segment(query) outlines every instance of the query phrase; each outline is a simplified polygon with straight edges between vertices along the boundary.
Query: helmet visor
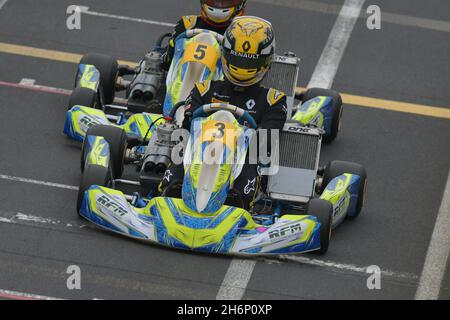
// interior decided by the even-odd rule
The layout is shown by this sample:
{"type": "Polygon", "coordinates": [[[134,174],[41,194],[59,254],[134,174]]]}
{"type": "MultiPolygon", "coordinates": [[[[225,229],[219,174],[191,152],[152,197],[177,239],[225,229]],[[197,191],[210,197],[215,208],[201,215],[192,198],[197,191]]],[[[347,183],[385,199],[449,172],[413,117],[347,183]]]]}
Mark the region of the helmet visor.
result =
{"type": "Polygon", "coordinates": [[[268,55],[254,54],[237,52],[229,49],[223,50],[223,55],[226,63],[240,69],[259,69],[268,65],[272,60],[272,54],[268,55]]]}
{"type": "Polygon", "coordinates": [[[216,8],[226,8],[235,7],[241,4],[242,2],[242,0],[203,0],[203,4],[216,8]]]}

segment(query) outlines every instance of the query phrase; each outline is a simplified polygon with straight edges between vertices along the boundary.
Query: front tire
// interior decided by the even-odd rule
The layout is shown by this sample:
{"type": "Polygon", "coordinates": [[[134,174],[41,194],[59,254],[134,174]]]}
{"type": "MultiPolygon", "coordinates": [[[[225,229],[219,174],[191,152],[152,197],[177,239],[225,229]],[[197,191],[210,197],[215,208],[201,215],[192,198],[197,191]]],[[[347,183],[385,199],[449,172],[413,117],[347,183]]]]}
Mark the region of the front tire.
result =
{"type": "Polygon", "coordinates": [[[77,201],[77,212],[79,213],[82,206],[85,193],[92,185],[108,186],[111,180],[111,176],[110,171],[108,168],[102,166],[89,164],[85,169],[82,175],[79,186],[77,201]]]}
{"type": "Polygon", "coordinates": [[[320,234],[320,249],[313,252],[319,254],[325,254],[328,250],[331,234],[332,222],[333,208],[332,204],[328,201],[318,198],[314,198],[309,201],[306,211],[306,214],[310,215],[315,216],[321,225],[320,234]]]}
{"type": "Polygon", "coordinates": [[[359,188],[358,197],[355,214],[351,216],[346,216],[347,219],[353,219],[357,217],[360,213],[362,209],[364,201],[367,177],[366,169],[361,165],[356,163],[344,161],[330,161],[326,166],[324,172],[322,184],[321,193],[323,192],[330,181],[335,178],[345,173],[354,174],[360,176],[359,188]]]}
{"type": "Polygon", "coordinates": [[[118,63],[116,59],[112,57],[106,55],[93,53],[85,54],[80,61],[80,64],[85,64],[94,65],[100,73],[101,84],[103,91],[104,104],[109,104],[113,103],[115,95],[115,91],[116,83],[118,75],[118,63]]]}
{"type": "Polygon", "coordinates": [[[97,109],[98,107],[98,98],[97,93],[93,90],[86,88],[78,87],[73,90],[73,91],[69,99],[68,105],[68,109],[69,111],[72,107],[77,105],[97,109]]]}
{"type": "Polygon", "coordinates": [[[109,145],[110,151],[110,156],[112,167],[112,173],[114,179],[119,179],[122,175],[124,168],[124,162],[125,154],[127,147],[127,137],[125,131],[122,129],[117,127],[106,125],[94,125],[90,127],[86,133],[85,139],[82,146],[81,161],[81,169],[83,173],[85,165],[83,158],[85,148],[86,140],[89,135],[97,136],[101,136],[105,138],[109,145]]]}
{"type": "Polygon", "coordinates": [[[331,130],[323,135],[323,141],[327,143],[331,143],[337,136],[340,129],[340,125],[342,116],[342,99],[339,93],[335,91],[330,89],[316,88],[311,88],[306,91],[303,95],[302,99],[302,103],[312,99],[319,96],[330,96],[332,99],[332,105],[333,113],[331,125],[331,130]]]}

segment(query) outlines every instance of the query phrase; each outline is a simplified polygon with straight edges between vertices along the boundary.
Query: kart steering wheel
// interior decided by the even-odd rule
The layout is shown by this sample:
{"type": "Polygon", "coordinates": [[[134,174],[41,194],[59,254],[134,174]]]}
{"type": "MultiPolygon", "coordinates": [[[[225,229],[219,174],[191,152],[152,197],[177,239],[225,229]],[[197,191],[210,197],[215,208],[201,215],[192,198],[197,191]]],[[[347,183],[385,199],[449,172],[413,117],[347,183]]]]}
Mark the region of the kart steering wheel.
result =
{"type": "Polygon", "coordinates": [[[184,32],[178,36],[176,40],[182,37],[191,38],[197,35],[204,33],[208,33],[215,37],[218,42],[221,43],[223,42],[224,36],[216,32],[210,30],[197,28],[195,29],[191,29],[184,32]]]}
{"type": "Polygon", "coordinates": [[[205,117],[210,113],[215,112],[221,110],[228,111],[238,117],[243,119],[249,124],[252,129],[257,129],[257,124],[255,120],[251,114],[243,109],[233,105],[225,103],[210,103],[203,106],[195,110],[192,116],[192,120],[198,117],[205,117]]]}

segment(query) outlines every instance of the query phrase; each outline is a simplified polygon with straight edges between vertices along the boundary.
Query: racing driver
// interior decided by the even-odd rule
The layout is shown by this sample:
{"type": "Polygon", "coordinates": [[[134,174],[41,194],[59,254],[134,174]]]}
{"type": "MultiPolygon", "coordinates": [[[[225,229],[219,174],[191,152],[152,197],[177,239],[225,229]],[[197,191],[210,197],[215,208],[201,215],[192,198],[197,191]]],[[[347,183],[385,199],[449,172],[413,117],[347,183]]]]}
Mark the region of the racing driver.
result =
{"type": "Polygon", "coordinates": [[[210,30],[223,35],[225,31],[235,17],[243,15],[246,5],[246,0],[201,0],[201,15],[197,16],[198,15],[183,16],[177,24],[169,42],[166,57],[163,65],[164,69],[168,70],[170,66],[174,53],[175,43],[176,38],[185,31],[196,28],[210,30]]]}
{"type": "MultiPolygon", "coordinates": [[[[220,81],[208,81],[197,83],[186,103],[185,122],[189,122],[189,115],[197,108],[210,103],[221,102],[231,104],[244,109],[252,115],[260,129],[282,129],[287,117],[286,97],[284,93],[274,89],[262,87],[261,82],[270,68],[275,49],[275,42],[273,28],[269,22],[261,18],[245,16],[235,18],[225,33],[222,45],[222,62],[225,79],[220,81]]],[[[258,173],[257,164],[248,164],[248,158],[241,173],[234,183],[230,193],[239,199],[239,206],[248,209],[251,205],[260,186],[260,178],[258,173]]],[[[183,165],[173,165],[168,168],[160,185],[160,190],[164,194],[173,186],[178,184],[182,181],[184,172],[183,165]]],[[[182,124],[186,128],[190,128],[189,124],[182,124]]]]}

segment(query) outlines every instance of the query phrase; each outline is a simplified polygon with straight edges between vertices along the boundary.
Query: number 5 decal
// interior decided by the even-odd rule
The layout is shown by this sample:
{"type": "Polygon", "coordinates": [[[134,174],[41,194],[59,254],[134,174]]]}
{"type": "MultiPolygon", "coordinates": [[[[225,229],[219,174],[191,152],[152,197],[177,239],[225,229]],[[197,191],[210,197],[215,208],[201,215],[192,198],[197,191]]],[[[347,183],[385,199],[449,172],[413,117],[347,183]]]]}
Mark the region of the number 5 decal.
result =
{"type": "Polygon", "coordinates": [[[205,45],[201,44],[199,44],[195,52],[194,58],[198,59],[199,60],[203,60],[205,58],[206,54],[206,49],[209,48],[205,45]]]}

